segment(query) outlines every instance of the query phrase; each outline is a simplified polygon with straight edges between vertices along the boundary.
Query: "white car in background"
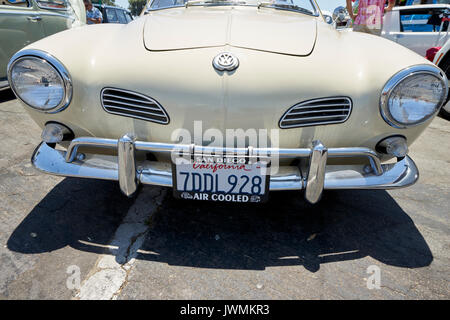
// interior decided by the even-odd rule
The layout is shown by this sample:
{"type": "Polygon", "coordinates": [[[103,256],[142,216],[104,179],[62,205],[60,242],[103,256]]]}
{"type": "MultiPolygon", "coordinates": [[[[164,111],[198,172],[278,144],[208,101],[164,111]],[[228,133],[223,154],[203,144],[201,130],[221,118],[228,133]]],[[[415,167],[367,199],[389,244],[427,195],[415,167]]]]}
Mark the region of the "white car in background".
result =
{"type": "Polygon", "coordinates": [[[428,49],[437,46],[446,42],[448,37],[447,30],[448,26],[448,22],[444,24],[442,32],[440,32],[441,22],[442,16],[446,11],[450,11],[450,5],[446,4],[434,4],[432,5],[418,5],[395,7],[391,12],[387,12],[384,17],[382,36],[400,44],[412,50],[422,56],[425,56],[428,49]]]}

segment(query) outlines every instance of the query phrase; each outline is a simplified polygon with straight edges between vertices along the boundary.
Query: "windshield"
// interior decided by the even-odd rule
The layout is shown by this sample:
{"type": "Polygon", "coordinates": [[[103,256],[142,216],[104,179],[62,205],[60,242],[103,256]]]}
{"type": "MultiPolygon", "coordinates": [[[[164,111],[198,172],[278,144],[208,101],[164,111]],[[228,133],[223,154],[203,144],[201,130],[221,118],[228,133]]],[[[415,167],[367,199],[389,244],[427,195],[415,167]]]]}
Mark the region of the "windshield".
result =
{"type": "Polygon", "coordinates": [[[191,6],[223,6],[227,5],[242,6],[254,6],[258,8],[272,8],[299,12],[312,15],[318,15],[317,10],[312,0],[150,0],[147,5],[146,10],[147,11],[184,6],[188,7],[191,6]]]}

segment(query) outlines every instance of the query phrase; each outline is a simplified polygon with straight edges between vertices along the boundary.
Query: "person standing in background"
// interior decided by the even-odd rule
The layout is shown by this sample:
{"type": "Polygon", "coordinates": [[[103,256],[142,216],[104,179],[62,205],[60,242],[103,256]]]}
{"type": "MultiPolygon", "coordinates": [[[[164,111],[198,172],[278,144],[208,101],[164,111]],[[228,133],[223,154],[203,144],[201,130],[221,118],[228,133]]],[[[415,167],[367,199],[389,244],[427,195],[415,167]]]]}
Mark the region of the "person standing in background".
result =
{"type": "Polygon", "coordinates": [[[103,18],[102,13],[98,9],[93,6],[91,0],[84,0],[84,3],[86,11],[86,20],[87,24],[97,24],[102,23],[103,18]]]}
{"type": "Polygon", "coordinates": [[[381,35],[383,19],[384,12],[392,10],[395,5],[395,0],[390,0],[387,8],[385,9],[384,7],[387,0],[359,0],[358,12],[356,16],[354,15],[352,5],[352,1],[354,2],[356,0],[346,0],[347,6],[347,10],[349,14],[353,21],[353,31],[362,32],[368,33],[376,35],[381,35]]]}

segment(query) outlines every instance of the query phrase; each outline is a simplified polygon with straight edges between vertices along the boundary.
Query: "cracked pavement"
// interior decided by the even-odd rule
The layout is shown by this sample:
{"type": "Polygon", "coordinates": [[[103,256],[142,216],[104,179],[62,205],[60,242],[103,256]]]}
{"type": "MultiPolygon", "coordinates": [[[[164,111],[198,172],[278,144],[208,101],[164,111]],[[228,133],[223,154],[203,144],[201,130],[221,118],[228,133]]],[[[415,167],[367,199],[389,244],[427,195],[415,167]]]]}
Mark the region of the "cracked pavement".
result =
{"type": "Polygon", "coordinates": [[[271,193],[271,201],[264,205],[239,205],[181,201],[173,198],[170,189],[145,186],[132,200],[122,196],[116,182],[57,177],[41,174],[30,165],[30,156],[40,140],[40,131],[10,92],[0,92],[0,226],[0,299],[449,299],[450,258],[449,247],[450,167],[449,122],[438,117],[411,148],[410,154],[418,166],[421,174],[419,182],[410,188],[392,191],[338,191],[326,192],[321,202],[315,206],[305,203],[302,194],[297,192],[271,193]],[[380,289],[367,289],[367,282],[372,277],[367,271],[369,266],[378,266],[380,271],[380,289]],[[79,286],[70,286],[74,283],[74,276],[78,276],[79,286]]]}

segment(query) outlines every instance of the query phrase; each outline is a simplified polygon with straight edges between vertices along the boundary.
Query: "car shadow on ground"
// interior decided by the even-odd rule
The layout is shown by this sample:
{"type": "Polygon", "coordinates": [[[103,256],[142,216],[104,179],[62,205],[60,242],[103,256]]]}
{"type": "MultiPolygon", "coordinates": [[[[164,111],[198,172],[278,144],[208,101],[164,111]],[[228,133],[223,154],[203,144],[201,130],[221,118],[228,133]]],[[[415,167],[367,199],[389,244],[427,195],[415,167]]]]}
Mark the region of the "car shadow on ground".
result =
{"type": "Polygon", "coordinates": [[[103,246],[108,244],[134,200],[122,196],[118,184],[108,181],[69,178],[65,178],[48,193],[33,209],[17,227],[8,240],[7,245],[9,250],[26,254],[32,254],[50,252],[68,246],[81,250],[98,253],[109,253],[103,246]]]}
{"type": "MultiPolygon", "coordinates": [[[[302,265],[312,272],[318,271],[322,263],[358,259],[369,256],[387,265],[412,268],[428,266],[434,260],[429,247],[409,216],[386,191],[327,191],[317,205],[305,203],[302,192],[272,192],[268,204],[232,204],[175,200],[168,188],[168,193],[162,205],[153,218],[150,230],[137,258],[171,265],[207,268],[263,270],[267,267],[274,266],[302,265]]],[[[46,196],[27,216],[11,235],[7,245],[10,250],[26,254],[49,252],[68,246],[80,250],[98,253],[109,253],[104,247],[112,238],[117,228],[133,201],[122,196],[117,183],[106,181],[66,178],[50,191],[46,196]]]]}
{"type": "Polygon", "coordinates": [[[17,98],[15,96],[11,89],[7,89],[3,91],[0,91],[0,103],[6,102],[17,98]]]}
{"type": "Polygon", "coordinates": [[[382,190],[370,191],[328,191],[317,205],[305,203],[302,192],[288,192],[272,193],[270,203],[263,205],[247,205],[176,201],[170,194],[157,216],[144,244],[141,248],[144,252],[151,252],[156,254],[140,254],[138,258],[162,262],[174,265],[204,268],[217,268],[262,270],[271,266],[300,265],[313,272],[319,270],[321,264],[331,262],[357,259],[368,256],[388,265],[412,268],[424,267],[432,263],[433,257],[427,244],[411,219],[388,193],[382,190]]]}

